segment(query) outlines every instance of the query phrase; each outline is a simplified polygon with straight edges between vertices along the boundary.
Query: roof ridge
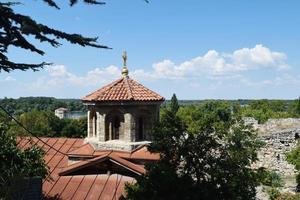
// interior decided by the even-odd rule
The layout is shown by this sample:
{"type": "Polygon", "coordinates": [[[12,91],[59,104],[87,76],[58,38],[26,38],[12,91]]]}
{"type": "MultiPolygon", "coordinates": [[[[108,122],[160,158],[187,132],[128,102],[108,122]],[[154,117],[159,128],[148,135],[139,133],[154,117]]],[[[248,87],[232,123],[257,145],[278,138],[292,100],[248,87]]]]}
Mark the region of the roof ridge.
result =
{"type": "Polygon", "coordinates": [[[134,99],[132,91],[130,85],[128,81],[129,77],[124,77],[127,90],[127,95],[128,95],[130,99],[134,99]]]}
{"type": "Polygon", "coordinates": [[[144,174],[145,173],[145,169],[138,165],[126,160],[127,159],[122,158],[114,153],[115,152],[111,151],[110,152],[101,156],[93,158],[93,159],[81,161],[77,163],[72,164],[65,168],[61,171],[59,173],[60,176],[63,176],[73,172],[84,168],[92,165],[98,162],[100,162],[107,159],[112,159],[117,162],[118,162],[136,173],[144,174]]]}
{"type": "Polygon", "coordinates": [[[115,154],[111,154],[106,157],[108,157],[120,163],[121,164],[122,164],[126,167],[127,167],[132,170],[141,174],[144,174],[145,173],[145,169],[142,167],[121,157],[115,154]]]}

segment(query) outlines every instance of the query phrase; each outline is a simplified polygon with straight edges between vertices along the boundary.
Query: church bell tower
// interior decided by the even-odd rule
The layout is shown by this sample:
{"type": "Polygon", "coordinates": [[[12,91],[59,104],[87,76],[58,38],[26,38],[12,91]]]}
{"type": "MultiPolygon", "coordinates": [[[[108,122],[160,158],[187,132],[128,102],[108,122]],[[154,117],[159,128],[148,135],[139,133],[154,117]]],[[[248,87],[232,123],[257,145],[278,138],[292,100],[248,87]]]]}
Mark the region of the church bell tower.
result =
{"type": "Polygon", "coordinates": [[[151,133],[154,124],[159,118],[159,108],[164,99],[163,97],[147,88],[129,77],[129,71],[127,67],[127,55],[125,51],[122,56],[123,60],[123,66],[121,76],[122,77],[82,98],[83,103],[88,106],[87,121],[88,119],[88,134],[85,141],[93,145],[97,149],[106,149],[131,150],[141,145],[146,144],[151,142],[151,133]]]}

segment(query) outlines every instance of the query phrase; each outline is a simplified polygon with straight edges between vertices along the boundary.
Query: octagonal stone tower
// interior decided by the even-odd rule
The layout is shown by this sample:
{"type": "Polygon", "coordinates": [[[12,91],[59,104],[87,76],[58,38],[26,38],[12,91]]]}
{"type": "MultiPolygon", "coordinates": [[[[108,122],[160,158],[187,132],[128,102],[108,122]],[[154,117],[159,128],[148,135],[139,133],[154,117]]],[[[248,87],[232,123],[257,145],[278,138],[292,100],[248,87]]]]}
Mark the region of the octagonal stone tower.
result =
{"type": "Polygon", "coordinates": [[[159,111],[160,105],[164,100],[164,98],[156,93],[145,87],[128,76],[128,70],[126,66],[127,57],[124,51],[123,58],[123,62],[122,77],[115,81],[86,96],[82,99],[83,103],[88,106],[88,112],[87,116],[88,120],[88,134],[86,140],[88,142],[98,149],[108,149],[131,150],[141,145],[149,143],[151,141],[150,134],[154,124],[159,118],[159,111]]]}

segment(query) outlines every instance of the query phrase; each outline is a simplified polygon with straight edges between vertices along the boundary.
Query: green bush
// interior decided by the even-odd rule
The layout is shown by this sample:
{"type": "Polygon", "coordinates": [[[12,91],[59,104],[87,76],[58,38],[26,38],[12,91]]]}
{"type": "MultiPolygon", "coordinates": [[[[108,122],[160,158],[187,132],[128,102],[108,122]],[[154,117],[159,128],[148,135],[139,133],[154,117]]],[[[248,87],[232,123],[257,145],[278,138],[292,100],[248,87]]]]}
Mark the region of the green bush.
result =
{"type": "Polygon", "coordinates": [[[272,187],[271,189],[267,190],[267,192],[269,196],[270,200],[274,200],[278,198],[278,196],[279,198],[281,194],[280,193],[278,189],[272,187]]]}
{"type": "Polygon", "coordinates": [[[275,187],[282,187],[283,185],[283,181],[280,175],[277,173],[273,171],[269,171],[266,170],[262,171],[261,176],[261,180],[262,184],[268,186],[277,188],[275,187]]]}

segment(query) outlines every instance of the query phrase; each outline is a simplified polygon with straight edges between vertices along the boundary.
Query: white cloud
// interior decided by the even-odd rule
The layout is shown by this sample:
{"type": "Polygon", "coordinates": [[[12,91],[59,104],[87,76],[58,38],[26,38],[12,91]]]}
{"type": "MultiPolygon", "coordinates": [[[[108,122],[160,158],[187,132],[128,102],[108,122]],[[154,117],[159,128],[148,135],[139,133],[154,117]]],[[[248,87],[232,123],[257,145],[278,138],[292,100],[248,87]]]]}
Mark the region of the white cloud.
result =
{"type": "Polygon", "coordinates": [[[243,77],[241,77],[240,82],[244,84],[245,86],[256,87],[270,87],[289,86],[300,86],[300,76],[296,76],[286,73],[282,74],[279,74],[281,75],[274,77],[271,79],[265,79],[257,81],[254,81],[249,78],[243,77]]]}
{"type": "MultiPolygon", "coordinates": [[[[239,49],[231,53],[220,53],[215,50],[210,50],[205,54],[177,64],[172,61],[167,59],[153,64],[150,70],[139,69],[131,70],[129,75],[134,78],[140,80],[159,80],[163,79],[168,80],[193,80],[194,87],[199,85],[198,80],[205,79],[211,81],[218,81],[218,86],[222,86],[222,81],[227,81],[234,80],[249,86],[256,84],[244,77],[245,72],[252,70],[259,70],[264,68],[268,68],[276,71],[288,68],[288,64],[286,62],[287,56],[281,52],[275,52],[260,44],[259,44],[252,48],[245,48],[239,49]]],[[[69,71],[67,67],[63,65],[53,65],[55,66],[50,66],[46,69],[47,75],[39,78],[30,86],[34,88],[61,87],[67,86],[84,87],[90,87],[100,86],[120,77],[121,73],[121,69],[113,65],[106,67],[93,69],[82,75],[77,75],[69,71]]],[[[258,83],[261,84],[273,84],[273,82],[267,80],[263,83],[258,83]]]]}
{"type": "Polygon", "coordinates": [[[32,89],[45,89],[51,87],[63,87],[68,86],[83,87],[94,86],[104,84],[117,78],[120,76],[121,72],[117,67],[112,65],[105,68],[96,68],[92,70],[81,76],[79,76],[69,71],[67,67],[63,65],[54,65],[46,68],[47,75],[39,77],[39,78],[28,86],[32,89]]]}
{"type": "Polygon", "coordinates": [[[16,79],[11,76],[5,76],[5,78],[3,77],[2,79],[0,76],[0,82],[9,82],[16,81],[16,79]]]}
{"type": "Polygon", "coordinates": [[[238,73],[246,71],[264,68],[270,68],[280,70],[288,68],[288,64],[286,62],[287,57],[284,53],[272,51],[268,48],[260,44],[252,48],[245,48],[237,50],[230,54],[226,53],[220,53],[215,50],[210,50],[205,54],[179,64],[176,64],[170,60],[164,60],[160,62],[153,64],[152,71],[144,72],[146,71],[141,71],[136,75],[143,75],[144,77],[160,79],[179,79],[192,77],[215,76],[224,76],[228,77],[228,74],[238,73]]]}
{"type": "Polygon", "coordinates": [[[10,76],[8,76],[3,80],[6,81],[16,81],[16,79],[10,76]]]}

